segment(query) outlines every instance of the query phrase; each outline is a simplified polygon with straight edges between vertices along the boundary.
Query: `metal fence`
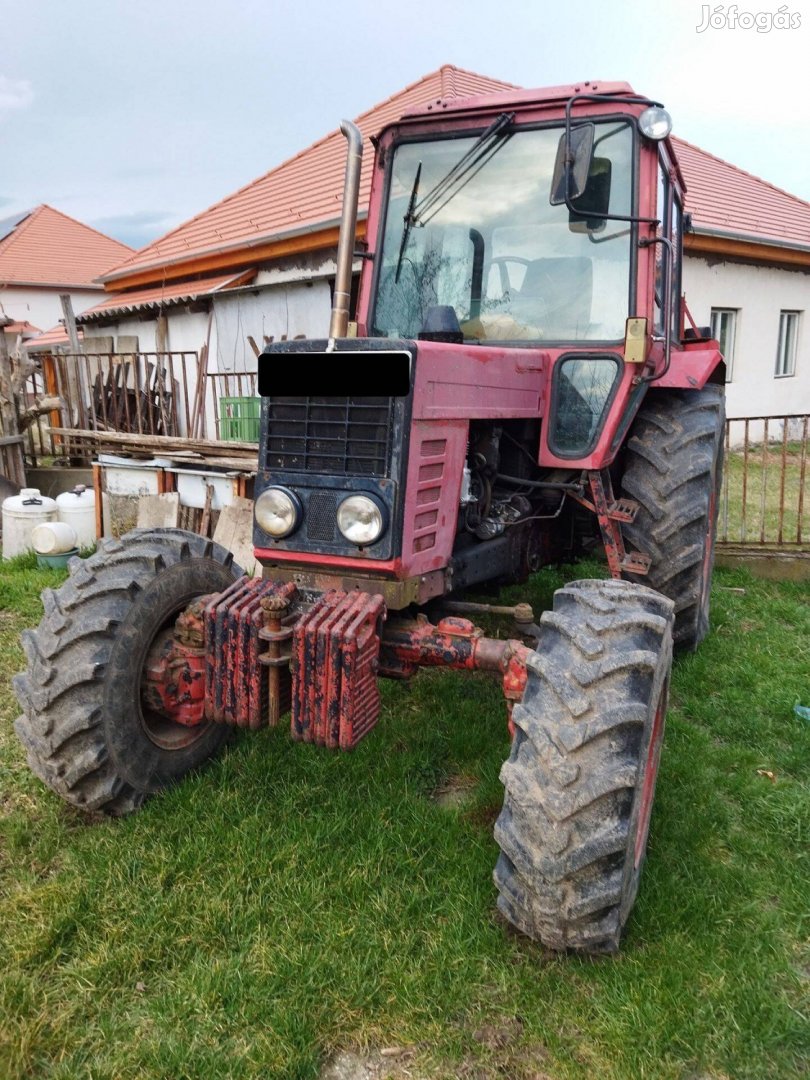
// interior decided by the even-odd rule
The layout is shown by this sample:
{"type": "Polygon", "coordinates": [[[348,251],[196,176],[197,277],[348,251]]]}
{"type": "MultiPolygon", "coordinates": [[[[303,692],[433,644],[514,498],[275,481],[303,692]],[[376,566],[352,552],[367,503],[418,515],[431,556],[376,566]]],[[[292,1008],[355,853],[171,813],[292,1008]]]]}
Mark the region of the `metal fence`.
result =
{"type": "Polygon", "coordinates": [[[256,374],[208,373],[204,352],[164,352],[63,354],[42,356],[39,368],[26,381],[21,405],[28,410],[46,397],[62,399],[60,404],[37,417],[26,433],[26,459],[32,467],[51,459],[88,456],[90,445],[84,446],[80,437],[70,437],[54,433],[51,428],[74,429],[92,432],[119,432],[151,438],[164,436],[192,439],[258,441],[256,374]]]}
{"type": "Polygon", "coordinates": [[[718,544],[740,548],[803,550],[810,549],[810,500],[805,496],[808,471],[810,416],[803,414],[781,416],[736,418],[726,420],[725,463],[718,523],[718,544]]]}

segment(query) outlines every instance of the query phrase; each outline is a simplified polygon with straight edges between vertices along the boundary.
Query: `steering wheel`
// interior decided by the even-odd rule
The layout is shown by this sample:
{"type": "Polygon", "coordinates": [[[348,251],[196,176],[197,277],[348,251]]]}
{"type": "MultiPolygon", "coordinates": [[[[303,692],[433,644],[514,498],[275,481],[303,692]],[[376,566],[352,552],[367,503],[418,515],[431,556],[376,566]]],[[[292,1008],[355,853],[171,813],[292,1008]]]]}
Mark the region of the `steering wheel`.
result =
{"type": "Polygon", "coordinates": [[[535,260],[515,255],[494,256],[490,264],[499,267],[503,297],[511,300],[518,299],[518,308],[512,310],[515,317],[521,319],[522,315],[519,309],[531,307],[531,312],[526,314],[532,323],[547,324],[552,316],[559,310],[565,298],[561,298],[550,273],[546,270],[541,271],[533,283],[532,295],[522,296],[521,290],[515,288],[513,297],[506,264],[513,263],[527,267],[535,263],[535,260]],[[556,294],[556,303],[551,302],[556,294]]]}
{"type": "Polygon", "coordinates": [[[527,267],[533,260],[519,256],[513,255],[494,256],[490,261],[491,266],[498,266],[502,291],[505,295],[511,288],[507,267],[507,263],[516,263],[527,267]]]}

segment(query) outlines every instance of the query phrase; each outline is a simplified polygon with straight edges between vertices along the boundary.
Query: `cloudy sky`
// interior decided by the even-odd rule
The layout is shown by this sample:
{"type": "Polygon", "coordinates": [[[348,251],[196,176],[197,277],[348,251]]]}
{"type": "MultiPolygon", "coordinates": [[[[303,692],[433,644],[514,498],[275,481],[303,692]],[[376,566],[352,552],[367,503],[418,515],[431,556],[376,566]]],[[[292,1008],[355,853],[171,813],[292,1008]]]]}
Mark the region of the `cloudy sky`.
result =
{"type": "Polygon", "coordinates": [[[0,0],[4,48],[0,54],[0,219],[44,201],[134,246],[142,246],[328,133],[343,116],[352,117],[446,62],[529,87],[596,79],[621,79],[669,106],[678,135],[810,202],[810,145],[806,87],[810,54],[810,2],[730,4],[630,0],[619,7],[605,0],[547,4],[541,0],[398,0],[297,0],[136,0],[0,0]]]}

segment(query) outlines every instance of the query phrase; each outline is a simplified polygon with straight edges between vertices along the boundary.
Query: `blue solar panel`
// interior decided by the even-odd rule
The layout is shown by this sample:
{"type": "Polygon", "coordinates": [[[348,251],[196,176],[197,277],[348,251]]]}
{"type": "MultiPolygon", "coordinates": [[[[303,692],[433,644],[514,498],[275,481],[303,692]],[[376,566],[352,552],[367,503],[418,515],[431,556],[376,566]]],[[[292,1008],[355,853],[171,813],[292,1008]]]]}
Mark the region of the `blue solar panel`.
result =
{"type": "Polygon", "coordinates": [[[5,239],[13,230],[19,224],[33,212],[29,209],[0,220],[0,240],[5,239]]]}

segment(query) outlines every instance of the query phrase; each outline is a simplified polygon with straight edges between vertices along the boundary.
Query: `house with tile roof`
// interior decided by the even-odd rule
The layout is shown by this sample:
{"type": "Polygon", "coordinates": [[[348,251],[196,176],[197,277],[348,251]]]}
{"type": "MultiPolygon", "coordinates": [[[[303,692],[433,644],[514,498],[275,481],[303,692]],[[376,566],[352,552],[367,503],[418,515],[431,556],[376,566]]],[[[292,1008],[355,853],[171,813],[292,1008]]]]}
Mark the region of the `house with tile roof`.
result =
{"type": "Polygon", "coordinates": [[[105,290],[98,277],[133,253],[131,248],[43,203],[33,209],[0,221],[0,313],[15,321],[5,330],[9,344],[29,341],[44,328],[53,326],[62,316],[60,294],[70,294],[74,312],[81,312],[97,303],[105,290]]]}
{"type": "Polygon", "coordinates": [[[692,231],[685,236],[684,287],[689,308],[699,325],[711,325],[726,358],[727,414],[739,418],[810,413],[810,264],[810,203],[805,201],[677,137],[673,140],[687,187],[685,209],[692,213],[692,231]]]}
{"type": "MultiPolygon", "coordinates": [[[[153,350],[160,339],[172,350],[197,350],[206,343],[210,366],[219,371],[255,371],[255,359],[248,338],[257,342],[324,335],[328,326],[345,163],[345,142],[337,130],[329,135],[122,261],[100,278],[108,295],[79,318],[87,334],[137,337],[141,350],[153,350]]],[[[685,236],[684,288],[696,323],[713,326],[728,353],[728,415],[781,415],[791,412],[810,412],[810,337],[805,318],[810,268],[810,205],[682,140],[673,139],[686,183],[686,210],[692,214],[692,231],[685,236]]],[[[512,85],[446,64],[363,114],[356,121],[366,140],[403,114],[454,99],[518,89],[512,85]]],[[[364,154],[357,239],[364,238],[373,154],[364,154]]]]}

